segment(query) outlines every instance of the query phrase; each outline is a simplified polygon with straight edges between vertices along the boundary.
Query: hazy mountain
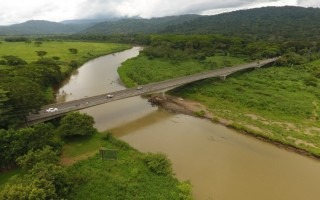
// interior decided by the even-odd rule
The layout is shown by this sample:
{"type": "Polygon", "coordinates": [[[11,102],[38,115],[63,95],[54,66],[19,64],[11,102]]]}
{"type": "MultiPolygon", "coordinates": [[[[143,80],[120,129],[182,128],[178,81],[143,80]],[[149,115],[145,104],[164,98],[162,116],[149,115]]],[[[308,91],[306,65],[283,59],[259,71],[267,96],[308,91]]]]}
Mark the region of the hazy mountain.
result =
{"type": "Polygon", "coordinates": [[[122,18],[98,18],[96,19],[81,19],[65,20],[60,22],[60,23],[65,24],[80,24],[84,25],[85,24],[92,25],[103,22],[108,21],[117,21],[121,19],[122,18]]]}
{"type": "Polygon", "coordinates": [[[62,34],[72,34],[88,28],[88,25],[78,24],[64,24],[60,23],[41,20],[31,20],[20,24],[16,24],[8,26],[0,26],[0,35],[43,35],[62,34]]]}
{"type": "Polygon", "coordinates": [[[97,24],[81,32],[81,33],[108,34],[117,34],[140,33],[157,33],[164,30],[167,27],[171,25],[183,24],[184,22],[192,20],[201,17],[198,15],[183,15],[179,16],[172,16],[157,18],[146,19],[138,18],[133,18],[123,19],[116,21],[108,21],[97,24]]]}

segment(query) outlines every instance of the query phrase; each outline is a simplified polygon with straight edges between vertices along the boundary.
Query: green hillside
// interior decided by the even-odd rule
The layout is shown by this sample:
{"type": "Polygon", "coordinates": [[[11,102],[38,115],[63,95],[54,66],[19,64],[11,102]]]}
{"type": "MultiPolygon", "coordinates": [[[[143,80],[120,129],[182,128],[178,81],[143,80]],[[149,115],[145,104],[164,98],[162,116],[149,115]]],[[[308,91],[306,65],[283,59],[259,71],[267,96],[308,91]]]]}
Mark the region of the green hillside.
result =
{"type": "Polygon", "coordinates": [[[320,31],[320,8],[307,8],[287,6],[285,7],[268,7],[237,11],[210,16],[188,15],[147,19],[125,19],[114,22],[106,22],[97,24],[81,32],[83,34],[121,34],[144,33],[148,34],[152,33],[171,34],[220,34],[236,36],[241,36],[253,38],[265,38],[273,40],[294,39],[301,39],[306,37],[309,39],[320,39],[320,35],[314,34],[320,31]]]}
{"type": "Polygon", "coordinates": [[[271,7],[259,8],[247,10],[243,10],[211,16],[204,16],[182,24],[169,26],[162,32],[169,33],[187,33],[191,34],[198,33],[217,33],[221,34],[257,37],[276,39],[283,39],[290,38],[301,39],[301,37],[314,38],[319,39],[319,34],[313,34],[320,31],[320,8],[306,8],[285,6],[287,7],[271,7]]]}

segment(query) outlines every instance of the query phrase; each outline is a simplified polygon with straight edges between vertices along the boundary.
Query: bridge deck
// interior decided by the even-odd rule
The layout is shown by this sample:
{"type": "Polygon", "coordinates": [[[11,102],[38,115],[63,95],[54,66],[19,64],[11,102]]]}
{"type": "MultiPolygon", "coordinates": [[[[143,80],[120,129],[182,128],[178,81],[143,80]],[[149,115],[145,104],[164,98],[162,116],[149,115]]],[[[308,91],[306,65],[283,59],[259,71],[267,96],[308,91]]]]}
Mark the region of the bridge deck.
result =
{"type": "Polygon", "coordinates": [[[246,69],[254,68],[258,68],[262,66],[276,61],[279,58],[273,58],[264,60],[255,62],[219,69],[197,74],[177,78],[154,83],[147,84],[141,86],[142,88],[138,90],[135,88],[126,89],[118,91],[85,98],[80,99],[67,102],[47,105],[42,107],[38,114],[32,114],[27,117],[27,123],[30,124],[38,123],[50,120],[60,116],[64,115],[69,112],[79,110],[98,105],[118,100],[150,93],[158,91],[166,90],[170,89],[193,82],[204,79],[216,77],[224,77],[230,74],[246,69]],[[58,111],[53,112],[49,113],[45,111],[50,107],[58,108],[58,111]],[[114,95],[111,99],[108,95],[114,95]]]}

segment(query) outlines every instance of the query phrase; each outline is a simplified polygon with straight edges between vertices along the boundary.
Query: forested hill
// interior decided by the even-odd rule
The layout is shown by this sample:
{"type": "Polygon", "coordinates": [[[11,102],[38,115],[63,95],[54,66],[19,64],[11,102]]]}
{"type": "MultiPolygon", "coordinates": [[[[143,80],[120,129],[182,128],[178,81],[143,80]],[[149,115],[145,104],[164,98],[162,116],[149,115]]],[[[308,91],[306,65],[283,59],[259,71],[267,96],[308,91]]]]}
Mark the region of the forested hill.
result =
{"type": "Polygon", "coordinates": [[[315,37],[319,38],[320,24],[320,8],[313,8],[291,7],[287,6],[285,7],[268,7],[237,11],[211,16],[204,16],[194,20],[178,25],[169,26],[162,32],[169,33],[215,33],[231,35],[243,35],[263,37],[278,37],[279,39],[286,38],[293,38],[298,39],[302,37],[305,38],[315,37]]]}
{"type": "Polygon", "coordinates": [[[306,38],[319,39],[320,25],[320,8],[308,8],[285,6],[287,7],[268,7],[237,11],[210,16],[187,15],[172,17],[145,19],[126,19],[115,22],[111,22],[99,23],[81,33],[108,34],[148,33],[185,34],[220,34],[231,35],[248,36],[272,39],[295,39],[306,38]]]}
{"type": "Polygon", "coordinates": [[[308,8],[285,6],[287,7],[270,7],[258,8],[246,10],[242,10],[210,16],[190,15],[173,16],[147,19],[137,18],[129,18],[112,20],[108,20],[97,24],[98,21],[79,20],[75,22],[74,20],[66,23],[60,23],[37,20],[28,21],[24,23],[7,26],[0,26],[0,35],[42,35],[65,34],[75,34],[73,33],[106,35],[117,34],[134,34],[138,33],[151,34],[220,34],[236,36],[240,36],[269,39],[277,39],[281,40],[285,39],[320,40],[320,8],[308,8]]]}
{"type": "Polygon", "coordinates": [[[20,24],[16,24],[8,26],[0,26],[0,35],[43,35],[62,34],[71,34],[76,33],[86,28],[88,28],[88,24],[64,24],[60,23],[41,20],[31,20],[20,24]]]}
{"type": "Polygon", "coordinates": [[[85,34],[89,33],[90,34],[121,34],[144,33],[148,34],[153,33],[159,33],[165,30],[168,26],[172,26],[182,24],[189,21],[196,19],[200,17],[199,15],[182,15],[180,16],[171,16],[158,18],[144,19],[141,18],[139,19],[130,18],[117,21],[108,21],[97,24],[81,32],[85,34]]]}

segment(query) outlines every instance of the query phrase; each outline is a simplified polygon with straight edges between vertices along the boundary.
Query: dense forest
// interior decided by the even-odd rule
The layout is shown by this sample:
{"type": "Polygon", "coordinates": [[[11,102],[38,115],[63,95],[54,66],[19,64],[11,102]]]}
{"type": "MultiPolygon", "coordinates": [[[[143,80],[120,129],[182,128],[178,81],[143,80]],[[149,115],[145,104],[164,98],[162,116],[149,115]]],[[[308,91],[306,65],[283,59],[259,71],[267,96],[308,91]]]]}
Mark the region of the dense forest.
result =
{"type": "Polygon", "coordinates": [[[211,16],[205,16],[177,25],[169,26],[162,32],[164,33],[205,34],[216,33],[235,36],[235,35],[254,38],[262,38],[270,40],[284,40],[291,39],[302,40],[300,39],[309,40],[320,40],[319,35],[314,33],[319,32],[320,26],[320,8],[306,8],[285,6],[287,7],[268,7],[237,11],[211,16]]]}

